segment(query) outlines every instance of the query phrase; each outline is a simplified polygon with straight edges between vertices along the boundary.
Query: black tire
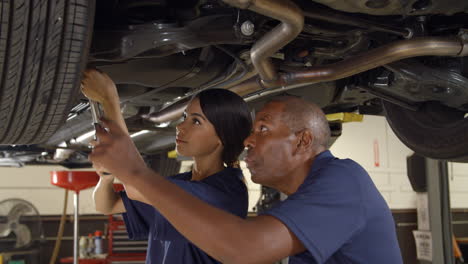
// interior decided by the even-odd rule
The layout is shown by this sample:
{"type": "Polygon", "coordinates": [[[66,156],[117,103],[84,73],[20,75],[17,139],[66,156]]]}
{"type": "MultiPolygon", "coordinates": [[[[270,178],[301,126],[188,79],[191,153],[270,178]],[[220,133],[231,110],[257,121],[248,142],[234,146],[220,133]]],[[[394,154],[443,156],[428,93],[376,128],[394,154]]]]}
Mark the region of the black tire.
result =
{"type": "Polygon", "coordinates": [[[86,62],[89,43],[94,13],[94,0],[1,0],[0,6],[0,144],[30,144],[43,142],[53,134],[64,122],[72,105],[78,96],[81,72],[86,62]]]}
{"type": "Polygon", "coordinates": [[[426,158],[415,153],[406,158],[407,162],[407,175],[409,180],[412,187],[415,192],[427,192],[427,185],[426,158]]]}
{"type": "Polygon", "coordinates": [[[386,117],[392,129],[400,140],[411,149],[417,153],[423,156],[435,159],[452,161],[457,162],[468,162],[468,120],[465,116],[465,112],[450,108],[434,102],[427,103],[417,112],[408,110],[388,102],[383,101],[386,117]]]}

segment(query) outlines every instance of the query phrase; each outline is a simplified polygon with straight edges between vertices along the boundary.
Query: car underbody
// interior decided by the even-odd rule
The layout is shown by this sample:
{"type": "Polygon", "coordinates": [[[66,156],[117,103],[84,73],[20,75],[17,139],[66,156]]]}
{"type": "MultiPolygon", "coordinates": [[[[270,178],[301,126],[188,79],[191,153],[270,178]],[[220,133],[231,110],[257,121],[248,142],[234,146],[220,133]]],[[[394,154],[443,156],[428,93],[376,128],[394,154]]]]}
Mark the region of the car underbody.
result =
{"type": "MultiPolygon", "coordinates": [[[[465,118],[468,106],[468,2],[431,0],[331,0],[299,1],[279,0],[169,1],[101,0],[65,2],[64,9],[73,4],[78,17],[83,16],[79,29],[73,28],[76,23],[64,24],[63,28],[72,27],[72,39],[80,44],[73,56],[81,58],[75,63],[69,92],[63,102],[66,106],[55,119],[58,125],[44,132],[40,124],[35,131],[29,131],[29,122],[34,122],[35,108],[26,108],[29,115],[16,114],[25,105],[45,101],[49,110],[52,104],[43,93],[56,84],[38,84],[26,101],[22,92],[5,92],[11,90],[19,91],[44,79],[8,81],[15,69],[7,58],[12,51],[13,26],[3,28],[0,49],[3,75],[0,81],[3,101],[11,93],[16,103],[0,114],[3,121],[0,137],[0,164],[14,166],[26,164],[59,164],[69,167],[89,167],[86,156],[93,129],[88,101],[79,92],[80,72],[86,67],[94,67],[107,73],[116,82],[121,100],[122,111],[135,143],[142,154],[151,158],[174,147],[175,127],[190,97],[203,89],[218,87],[229,89],[243,96],[255,110],[274,95],[286,93],[299,96],[322,107],[326,114],[349,112],[385,116],[397,136],[410,148],[427,157],[455,161],[468,161],[468,122],[465,118]]],[[[2,3],[2,14],[12,14],[24,6],[8,1],[2,3]]],[[[334,139],[342,133],[340,123],[330,122],[334,139]]],[[[33,65],[28,73],[28,61],[25,57],[21,77],[35,72],[33,65]]],[[[45,11],[36,15],[50,18],[54,13],[44,2],[45,11]]],[[[53,59],[45,55],[36,61],[39,65],[53,59]]],[[[41,66],[38,76],[43,76],[47,66],[41,66]]],[[[44,47],[55,39],[52,35],[49,40],[44,40],[44,47]]],[[[58,23],[58,16],[45,21],[58,23]]],[[[69,12],[62,16],[69,18],[69,12]]]]}

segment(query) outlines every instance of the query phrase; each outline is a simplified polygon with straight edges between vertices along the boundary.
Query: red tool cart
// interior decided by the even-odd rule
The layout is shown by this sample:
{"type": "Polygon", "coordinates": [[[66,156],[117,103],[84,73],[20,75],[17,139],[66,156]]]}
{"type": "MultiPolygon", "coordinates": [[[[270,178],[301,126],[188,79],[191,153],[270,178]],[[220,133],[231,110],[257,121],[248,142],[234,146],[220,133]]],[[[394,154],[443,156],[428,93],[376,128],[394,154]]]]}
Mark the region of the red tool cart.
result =
{"type": "MultiPolygon", "coordinates": [[[[147,246],[147,241],[132,241],[128,239],[128,235],[126,229],[123,219],[121,215],[109,215],[108,233],[108,254],[106,260],[106,264],[117,263],[145,263],[147,246]]],[[[114,189],[118,191],[124,190],[122,184],[114,184],[114,189]]]]}
{"type": "Polygon", "coordinates": [[[147,241],[133,241],[129,240],[123,219],[120,215],[109,215],[108,236],[108,254],[106,260],[107,264],[116,263],[145,263],[147,245],[147,241]]]}

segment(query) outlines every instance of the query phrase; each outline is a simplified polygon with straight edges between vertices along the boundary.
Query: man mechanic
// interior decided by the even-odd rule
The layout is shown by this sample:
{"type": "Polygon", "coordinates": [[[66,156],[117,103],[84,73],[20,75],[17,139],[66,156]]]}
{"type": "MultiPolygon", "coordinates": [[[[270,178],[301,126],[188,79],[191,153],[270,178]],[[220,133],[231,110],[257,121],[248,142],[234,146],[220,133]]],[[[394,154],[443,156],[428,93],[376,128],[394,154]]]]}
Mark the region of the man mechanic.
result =
{"type": "Polygon", "coordinates": [[[254,182],[274,188],[288,195],[287,199],[263,214],[247,219],[243,219],[209,205],[191,195],[147,168],[128,134],[112,120],[103,120],[103,128],[97,128],[98,142],[89,158],[96,167],[104,168],[122,181],[130,198],[144,201],[155,207],[182,234],[200,248],[216,259],[224,263],[272,263],[289,256],[289,263],[341,263],[396,264],[403,263],[396,235],[394,222],[390,210],[365,170],[353,160],[335,158],[327,148],[330,135],[328,123],[320,107],[293,96],[284,96],[271,99],[256,115],[252,133],[244,142],[248,150],[246,160],[254,182]]]}

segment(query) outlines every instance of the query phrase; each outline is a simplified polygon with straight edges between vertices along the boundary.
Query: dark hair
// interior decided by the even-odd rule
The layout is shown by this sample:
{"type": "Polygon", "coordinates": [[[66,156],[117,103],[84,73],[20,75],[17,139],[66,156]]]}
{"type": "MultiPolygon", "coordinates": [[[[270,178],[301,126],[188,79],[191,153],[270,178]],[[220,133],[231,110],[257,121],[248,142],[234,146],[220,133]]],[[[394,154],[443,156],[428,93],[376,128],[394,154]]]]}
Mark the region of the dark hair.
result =
{"type": "Polygon", "coordinates": [[[213,125],[217,134],[221,141],[224,147],[222,155],[222,161],[228,165],[226,166],[232,166],[235,164],[244,148],[243,141],[247,138],[251,131],[252,127],[252,118],[248,107],[245,101],[238,95],[226,89],[208,89],[202,91],[194,96],[194,98],[199,98],[201,108],[204,114],[213,125]]]}

